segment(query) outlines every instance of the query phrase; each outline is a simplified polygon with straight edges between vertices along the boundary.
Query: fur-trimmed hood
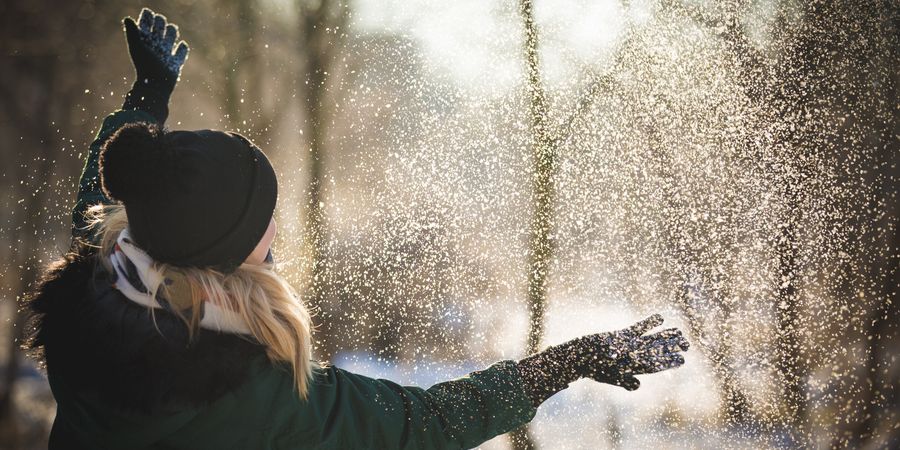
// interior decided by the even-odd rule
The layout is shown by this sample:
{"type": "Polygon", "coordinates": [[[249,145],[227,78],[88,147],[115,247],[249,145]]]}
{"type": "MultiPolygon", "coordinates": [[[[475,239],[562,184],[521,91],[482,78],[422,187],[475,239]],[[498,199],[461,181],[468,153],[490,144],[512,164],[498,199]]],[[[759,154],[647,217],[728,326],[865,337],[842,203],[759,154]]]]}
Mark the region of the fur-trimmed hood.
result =
{"type": "Polygon", "coordinates": [[[72,251],[46,269],[36,288],[25,300],[31,314],[26,345],[37,359],[45,365],[49,375],[65,383],[68,390],[95,396],[108,406],[126,411],[156,414],[209,403],[241,385],[248,375],[247,360],[265,352],[265,347],[241,335],[200,329],[190,339],[186,323],[164,310],[155,310],[153,317],[147,308],[131,301],[113,287],[94,247],[77,243],[72,251]]]}

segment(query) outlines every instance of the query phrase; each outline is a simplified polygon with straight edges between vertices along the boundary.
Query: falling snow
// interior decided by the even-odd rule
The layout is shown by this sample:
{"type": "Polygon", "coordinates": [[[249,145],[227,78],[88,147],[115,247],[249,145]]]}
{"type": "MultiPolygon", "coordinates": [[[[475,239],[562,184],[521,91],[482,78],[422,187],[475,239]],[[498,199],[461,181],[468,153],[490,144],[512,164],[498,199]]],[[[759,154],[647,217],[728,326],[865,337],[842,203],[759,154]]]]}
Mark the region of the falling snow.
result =
{"type": "MultiPolygon", "coordinates": [[[[534,1],[538,66],[544,102],[540,117],[550,144],[537,140],[522,13],[517,2],[360,1],[330,9],[309,26],[311,4],[274,1],[234,2],[215,15],[213,2],[165,2],[168,17],[177,19],[192,51],[170,105],[172,129],[220,128],[244,132],[271,156],[279,176],[278,233],[274,250],[279,269],[300,291],[317,316],[316,355],[349,370],[422,387],[476,370],[496,360],[526,357],[530,258],[533,254],[535,149],[542,144],[553,154],[543,346],[625,326],[655,311],[686,332],[693,345],[683,368],[644,378],[637,392],[581,380],[543,405],[529,427],[540,448],[710,448],[891,447],[900,442],[897,394],[897,234],[898,58],[897,7],[890,2],[674,1],[534,1]]],[[[4,343],[16,337],[15,301],[34,280],[38,269],[68,248],[70,213],[87,145],[103,117],[120,105],[132,76],[115,11],[101,11],[98,4],[76,2],[48,15],[52,24],[70,17],[90,26],[70,39],[45,22],[39,34],[24,25],[4,27],[2,70],[0,205],[0,274],[4,343]]],[[[42,374],[23,359],[13,394],[18,424],[39,434],[52,420],[54,405],[42,374]]],[[[33,25],[42,16],[23,5],[10,6],[4,14],[33,25]]],[[[506,448],[510,440],[499,436],[484,448],[506,448]]],[[[8,367],[11,350],[4,344],[0,360],[8,367]]]]}

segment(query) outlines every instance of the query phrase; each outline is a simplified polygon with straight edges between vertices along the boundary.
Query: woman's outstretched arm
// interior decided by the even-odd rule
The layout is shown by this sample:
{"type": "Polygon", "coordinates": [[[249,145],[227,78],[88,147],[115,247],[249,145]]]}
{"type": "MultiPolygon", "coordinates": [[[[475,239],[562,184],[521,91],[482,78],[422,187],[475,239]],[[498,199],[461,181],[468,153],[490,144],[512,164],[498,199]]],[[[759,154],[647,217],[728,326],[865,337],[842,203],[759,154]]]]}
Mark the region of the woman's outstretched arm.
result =
{"type": "Polygon", "coordinates": [[[175,25],[167,23],[164,16],[155,14],[147,8],[141,11],[138,24],[129,17],[124,20],[125,32],[131,58],[136,74],[132,89],[127,93],[122,109],[116,111],[105,118],[94,140],[90,145],[80,179],[76,203],[72,211],[73,237],[93,240],[86,228],[85,213],[89,207],[99,203],[107,204],[112,202],[102,193],[99,175],[99,156],[100,150],[109,137],[123,125],[133,122],[150,122],[163,126],[168,116],[168,102],[189,51],[187,44],[182,41],[175,47],[179,32],[175,25]]]}
{"type": "MultiPolygon", "coordinates": [[[[253,381],[223,402],[234,402],[234,410],[241,410],[241,424],[248,430],[265,430],[260,444],[281,448],[472,448],[498,435],[513,430],[530,421],[541,403],[579,378],[589,378],[633,390],[640,387],[635,375],[647,374],[679,366],[685,362],[681,354],[689,345],[679,330],[674,328],[647,334],[651,329],[662,324],[662,316],[655,315],[626,329],[580,337],[528,357],[520,361],[502,361],[461,378],[439,383],[427,389],[399,385],[387,380],[374,379],[332,367],[322,370],[311,384],[307,401],[300,400],[294,391],[290,374],[262,362],[253,381]]],[[[214,427],[223,424],[211,421],[207,426],[214,427]]]]}

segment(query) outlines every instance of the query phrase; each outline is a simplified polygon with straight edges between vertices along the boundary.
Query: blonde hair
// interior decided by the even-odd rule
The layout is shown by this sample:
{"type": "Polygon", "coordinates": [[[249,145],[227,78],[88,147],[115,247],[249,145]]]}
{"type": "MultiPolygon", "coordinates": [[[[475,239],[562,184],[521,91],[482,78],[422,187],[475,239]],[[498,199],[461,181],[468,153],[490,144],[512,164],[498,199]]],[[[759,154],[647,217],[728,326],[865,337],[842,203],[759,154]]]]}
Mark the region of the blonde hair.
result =
{"type": "MultiPolygon", "coordinates": [[[[294,378],[295,387],[301,399],[307,399],[309,381],[318,365],[311,360],[312,326],[310,314],[291,285],[275,271],[274,264],[242,264],[232,273],[226,274],[210,268],[178,267],[155,261],[155,267],[168,277],[182,278],[189,287],[189,292],[180,292],[181,297],[188,294],[189,299],[177,299],[182,302],[188,300],[190,304],[187,316],[173,307],[173,312],[185,322],[192,338],[199,327],[202,303],[208,301],[233,311],[244,320],[256,340],[267,347],[267,356],[274,362],[286,362],[290,364],[294,378]]],[[[98,244],[102,256],[111,255],[120,232],[129,224],[122,204],[98,205],[90,207],[86,214],[91,231],[99,238],[98,244]]],[[[108,258],[102,257],[98,259],[109,273],[114,270],[108,258]]],[[[166,298],[173,299],[172,293],[164,282],[162,289],[166,298]]]]}

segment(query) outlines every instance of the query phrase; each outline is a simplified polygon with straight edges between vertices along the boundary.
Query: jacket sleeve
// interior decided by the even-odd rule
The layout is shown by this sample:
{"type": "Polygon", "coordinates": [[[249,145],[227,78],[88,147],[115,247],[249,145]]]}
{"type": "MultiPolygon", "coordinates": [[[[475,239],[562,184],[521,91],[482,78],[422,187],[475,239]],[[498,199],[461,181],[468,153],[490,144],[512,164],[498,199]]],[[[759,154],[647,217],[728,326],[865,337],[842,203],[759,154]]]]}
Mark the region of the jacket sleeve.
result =
{"type": "Polygon", "coordinates": [[[316,442],[315,448],[472,448],[494,437],[524,425],[534,417],[536,410],[523,387],[514,361],[501,361],[485,369],[460,378],[440,383],[427,389],[399,385],[390,381],[370,378],[332,367],[322,370],[310,387],[308,401],[300,401],[295,392],[291,393],[293,413],[277,427],[278,441],[290,447],[316,442]]]}
{"type": "Polygon", "coordinates": [[[118,110],[105,118],[98,133],[90,146],[80,178],[76,202],[72,212],[72,231],[73,237],[79,237],[93,241],[94,236],[90,236],[84,215],[88,208],[98,203],[109,204],[113,202],[102,193],[99,175],[99,152],[103,145],[115,131],[125,124],[132,122],[144,122],[157,123],[156,119],[149,113],[138,110],[118,110]]]}

